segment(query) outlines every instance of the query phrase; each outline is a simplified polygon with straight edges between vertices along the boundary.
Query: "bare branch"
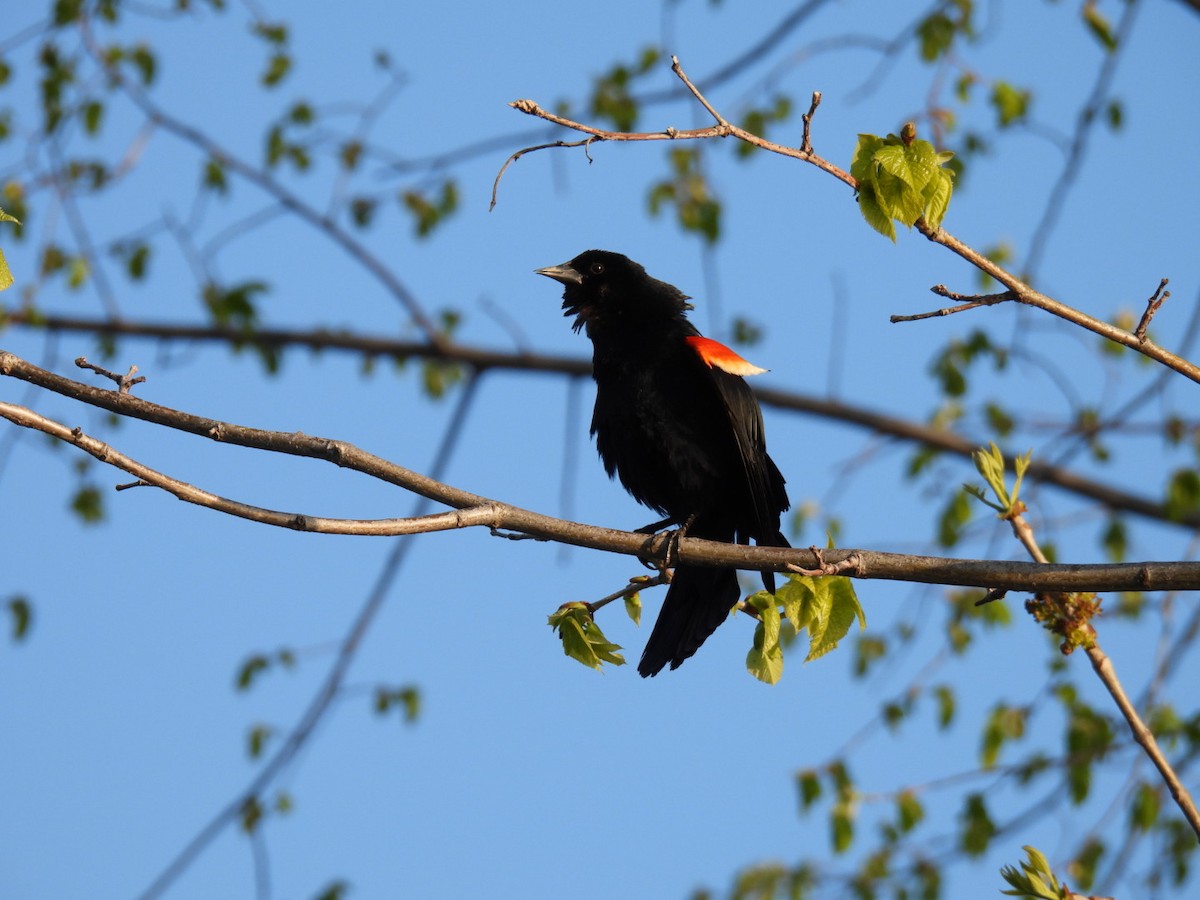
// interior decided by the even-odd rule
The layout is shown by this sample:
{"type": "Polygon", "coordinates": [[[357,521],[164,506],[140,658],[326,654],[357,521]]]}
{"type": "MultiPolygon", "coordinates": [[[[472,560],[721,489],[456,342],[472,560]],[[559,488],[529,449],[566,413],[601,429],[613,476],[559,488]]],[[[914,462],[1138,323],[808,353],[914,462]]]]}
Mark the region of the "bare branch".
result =
{"type": "Polygon", "coordinates": [[[1162,305],[1172,294],[1164,289],[1169,282],[1165,276],[1160,281],[1159,285],[1147,302],[1147,307],[1133,334],[1140,342],[1144,342],[1149,325],[1153,317],[1162,305]]]}
{"type": "MultiPolygon", "coordinates": [[[[523,155],[539,150],[558,147],[569,148],[584,146],[586,154],[588,145],[599,138],[594,136],[573,142],[557,141],[537,145],[524,148],[513,153],[505,162],[494,179],[489,207],[489,212],[493,211],[497,203],[497,195],[499,183],[508,167],[523,155]]],[[[591,162],[590,154],[587,159],[591,162]]]]}
{"type": "Polygon", "coordinates": [[[88,362],[86,357],[77,357],[74,364],[81,368],[88,369],[113,381],[117,384],[120,393],[129,393],[132,387],[147,380],[145,376],[134,377],[139,369],[136,365],[131,365],[125,375],[120,375],[88,362]]]}
{"type": "MultiPolygon", "coordinates": [[[[343,332],[260,329],[253,336],[254,345],[272,348],[299,346],[321,350],[332,349],[400,358],[413,357],[455,361],[481,373],[494,369],[558,373],[577,378],[590,376],[591,364],[585,359],[524,352],[513,353],[451,343],[436,348],[423,341],[409,341],[343,332]]],[[[843,402],[793,391],[756,387],[755,392],[765,406],[811,415],[856,426],[881,434],[969,459],[978,444],[949,430],[907,420],[843,402]]],[[[179,340],[218,341],[228,343],[248,340],[240,331],[226,327],[47,316],[0,311],[5,324],[48,329],[179,340]]],[[[1173,516],[1160,501],[1144,497],[1081,476],[1065,468],[1034,460],[1027,475],[1031,482],[1048,484],[1096,501],[1109,508],[1188,528],[1200,528],[1200,512],[1173,516]]],[[[65,386],[75,384],[11,355],[0,363],[0,372],[97,405],[65,386]]]]}
{"type": "Polygon", "coordinates": [[[84,433],[80,427],[72,429],[21,406],[0,402],[0,416],[20,426],[36,430],[76,446],[96,459],[136,476],[139,480],[131,484],[116,485],[118,491],[141,485],[159,487],[183,501],[262,524],[313,533],[368,536],[396,536],[480,526],[496,527],[496,510],[489,504],[416,517],[371,520],[331,518],[272,510],[221,497],[157,471],[129,457],[107,444],[84,433]]]}
{"type": "MultiPolygon", "coordinates": [[[[1104,322],[1042,294],[941,228],[932,227],[920,218],[914,227],[929,240],[944,246],[1006,287],[1020,303],[1038,308],[1139,352],[1200,384],[1200,367],[1146,340],[1140,340],[1132,333],[1104,322]]],[[[614,132],[596,128],[550,113],[531,100],[518,100],[508,104],[520,111],[593,136],[597,139],[613,141],[686,140],[734,137],[761,149],[812,164],[857,190],[859,184],[850,174],[805,148],[790,147],[771,142],[729,123],[693,88],[692,93],[718,120],[718,124],[707,128],[682,131],[672,128],[662,132],[614,132]]],[[[690,85],[677,60],[673,60],[673,70],[690,85]]]]}
{"type": "Polygon", "coordinates": [[[730,125],[721,114],[717,112],[691,81],[681,67],[677,56],[671,55],[671,70],[679,77],[689,91],[705,108],[709,112],[719,125],[728,128],[730,125]]]}
{"type": "Polygon", "coordinates": [[[931,288],[931,292],[953,300],[961,305],[913,315],[893,315],[889,318],[891,323],[897,323],[915,321],[936,317],[949,315],[954,313],[1016,299],[1016,295],[1010,291],[987,295],[965,295],[952,292],[944,285],[938,284],[931,288]]]}
{"type": "Polygon", "coordinates": [[[1135,350],[1178,372],[1196,383],[1200,383],[1200,367],[1170,352],[1147,340],[1139,340],[1134,333],[1094,318],[1074,308],[1053,299],[1037,291],[983,255],[968,246],[941,228],[932,228],[921,218],[914,227],[930,240],[944,246],[1009,289],[1017,302],[1041,309],[1117,343],[1135,350]]]}
{"type": "MultiPolygon", "coordinates": [[[[1191,796],[1160,749],[1153,734],[1143,721],[1126,694],[1111,660],[1100,646],[1093,627],[1085,618],[1078,627],[1089,635],[1082,645],[1096,673],[1125,718],[1134,739],[1143,749],[1161,775],[1177,805],[1196,834],[1200,839],[1200,814],[1191,796]]],[[[1009,521],[1014,534],[1032,558],[1039,563],[1046,563],[1046,558],[1027,519],[1023,516],[1024,504],[1017,500],[1013,510],[1003,516],[1009,521]]],[[[1047,596],[1039,593],[1038,601],[1058,605],[1084,606],[1073,593],[1046,592],[1047,596]]],[[[1071,635],[1064,641],[1063,652],[1068,654],[1074,646],[1075,635],[1071,635]]],[[[1099,607],[1098,602],[1084,598],[1084,604],[1092,603],[1095,607],[1085,615],[1092,616],[1099,607]]]]}
{"type": "MultiPolygon", "coordinates": [[[[168,408],[128,394],[100,390],[41,371],[13,355],[0,351],[0,374],[29,374],[29,369],[38,370],[48,388],[103,409],[230,444],[322,460],[369,475],[455,509],[486,508],[488,514],[476,513],[482,524],[547,540],[654,560],[665,560],[670,549],[675,563],[708,566],[730,566],[746,570],[788,571],[791,566],[805,566],[811,557],[819,568],[830,565],[853,577],[1028,591],[1087,591],[1200,589],[1200,562],[1143,562],[1116,564],[1046,564],[941,558],[852,549],[820,551],[737,545],[692,538],[678,539],[670,532],[651,536],[565,521],[471,493],[390,462],[347,443],[298,433],[275,432],[232,424],[168,408]]],[[[75,433],[62,426],[70,437],[62,438],[75,444],[75,433]]],[[[3,404],[0,409],[7,416],[10,405],[3,404]]],[[[152,472],[134,471],[141,478],[152,472]]]]}

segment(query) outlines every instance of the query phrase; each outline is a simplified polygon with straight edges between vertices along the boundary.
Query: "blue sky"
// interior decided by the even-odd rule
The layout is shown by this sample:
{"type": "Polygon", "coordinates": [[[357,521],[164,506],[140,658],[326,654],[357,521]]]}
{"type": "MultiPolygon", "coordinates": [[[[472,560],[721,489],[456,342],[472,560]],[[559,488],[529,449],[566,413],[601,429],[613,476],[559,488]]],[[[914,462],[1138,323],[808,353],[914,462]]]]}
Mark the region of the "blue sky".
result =
{"type": "MultiPolygon", "coordinates": [[[[752,631],[744,618],[726,624],[683,669],[646,683],[629,666],[599,674],[564,659],[544,620],[562,601],[603,597],[641,570],[629,558],[493,538],[480,530],[418,537],[352,668],[349,689],[281,781],[296,807],[263,825],[274,897],[309,897],[340,877],[361,897],[683,897],[699,885],[722,890],[746,863],[831,857],[824,813],[798,817],[793,773],[829,761],[918,673],[961,691],[956,726],[938,733],[928,697],[895,736],[879,728],[857,745],[851,766],[865,793],[976,768],[979,728],[993,702],[1030,703],[1045,688],[1054,651],[1011,597],[1014,626],[979,634],[969,655],[939,662],[944,591],[868,581],[858,586],[872,632],[889,635],[903,622],[935,625],[864,681],[851,680],[851,647],[805,666],[793,653],[781,684],[766,688],[743,673],[752,631]],[[372,715],[368,687],[378,683],[420,686],[423,711],[413,726],[372,715]]],[[[930,285],[975,291],[976,275],[954,256],[908,232],[893,245],[866,229],[846,187],[812,168],[762,154],[738,164],[726,146],[705,155],[724,205],[723,237],[706,266],[696,238],[646,214],[647,185],[667,172],[661,145],[614,144],[526,155],[507,170],[495,212],[486,210],[493,178],[508,154],[537,141],[538,124],[505,106],[521,96],[544,104],[585,96],[593,76],[663,38],[697,81],[749,45],[783,13],[740,4],[659,4],[428,6],[414,13],[366,0],[353,4],[283,3],[267,14],[289,17],[297,69],[276,93],[252,89],[265,57],[239,10],[172,23],[136,19],[120,34],[162,49],[154,100],[252,161],[261,158],[261,121],[295,101],[367,101],[383,84],[370,55],[383,47],[407,77],[372,139],[414,159],[504,134],[512,140],[456,168],[462,209],[427,242],[395,211],[362,238],[430,310],[460,309],[463,342],[585,355],[589,348],[559,316],[559,289],[531,272],[594,246],[625,252],[696,298],[699,327],[720,336],[737,315],[765,326],[764,339],[744,354],[772,371],[761,383],[835,397],[920,420],[938,403],[928,363],[946,339],[983,326],[1024,353],[973,393],[1059,424],[1080,404],[1113,409],[1146,387],[1153,369],[1094,356],[1095,340],[1032,312],[999,307],[922,323],[890,325],[887,316],[936,308],[930,285]]],[[[260,722],[284,734],[302,713],[390,549],[390,540],[293,534],[215,514],[148,489],[107,493],[124,475],[93,466],[88,475],[106,490],[106,521],[87,527],[64,511],[77,483],[74,452],[22,434],[0,477],[5,529],[0,596],[28,595],[36,618],[28,641],[0,644],[4,893],[29,898],[134,896],[255,773],[245,734],[260,722]],[[248,694],[232,689],[243,660],[287,646],[299,665],[266,673],[248,694]]],[[[1145,4],[1113,87],[1126,106],[1124,130],[1097,129],[1039,271],[1041,289],[1100,318],[1140,308],[1162,276],[1174,294],[1154,324],[1162,343],[1174,347],[1200,292],[1194,227],[1198,17],[1179,3],[1145,4]]],[[[279,377],[266,379],[252,356],[122,341],[117,365],[137,364],[148,378],[140,397],[233,422],[339,438],[426,472],[455,401],[429,401],[413,374],[381,364],[368,376],[351,356],[289,352],[279,377]]],[[[1070,4],[989,5],[984,36],[969,58],[984,76],[1035,86],[1037,128],[996,137],[993,153],[974,161],[944,225],[979,249],[1008,240],[1022,259],[1063,156],[1046,134],[1068,134],[1102,59],[1070,4]]],[[[523,507],[613,527],[639,527],[648,515],[604,476],[585,433],[593,389],[546,375],[492,372],[483,381],[444,480],[523,507]]],[[[794,499],[841,521],[840,545],[930,553],[935,520],[950,492],[974,473],[950,460],[916,484],[901,477],[911,451],[848,427],[767,411],[767,436],[794,499]]],[[[787,43],[709,98],[731,115],[771,77],[799,98],[824,91],[812,138],[818,152],[847,168],[857,132],[887,133],[923,107],[931,78],[909,47],[860,94],[878,59],[864,49],[788,57],[832,35],[894,35],[918,13],[906,4],[830,3],[787,43]]],[[[268,507],[361,518],[408,515],[413,499],[387,486],[315,461],[269,456],[127,421],[104,438],[140,461],[225,496],[268,507]]],[[[264,323],[411,335],[397,302],[315,230],[281,218],[228,245],[213,262],[222,280],[268,277],[264,323]]],[[[80,205],[104,233],[119,233],[166,214],[186,219],[200,168],[194,154],[160,128],[120,194],[80,205]]],[[[1107,780],[1077,815],[1040,819],[998,841],[978,867],[954,869],[947,897],[999,890],[998,868],[1032,842],[1054,857],[1117,796],[1123,773],[1107,780]]],[[[146,286],[117,289],[125,314],[184,322],[204,315],[184,254],[160,239],[146,286]]],[[[250,843],[230,828],[174,883],[169,898],[255,896],[250,843]]],[[[1103,516],[1046,487],[1031,494],[1034,522],[1064,560],[1096,561],[1103,516]]],[[[1152,496],[1187,456],[1147,438],[1123,440],[1109,466],[1075,455],[1071,465],[1152,496]]],[[[1102,640],[1135,696],[1147,682],[1159,628],[1105,619],[1102,640]]],[[[91,338],[7,329],[0,346],[75,378],[73,357],[98,354],[91,338]]],[[[0,379],[0,399],[103,434],[101,413],[0,379]]],[[[1195,551],[1181,530],[1137,523],[1130,558],[1177,559],[1195,551]]],[[[202,243],[266,202],[237,182],[230,199],[211,201],[196,234],[202,243]]],[[[962,554],[1020,559],[1019,547],[982,514],[962,554]]],[[[44,310],[97,316],[97,295],[48,282],[36,297],[44,310]]],[[[679,102],[647,109],[641,128],[707,125],[703,110],[679,102]]],[[[1194,387],[1178,381],[1133,420],[1174,412],[1195,419],[1194,387]]],[[[1179,711],[1194,711],[1197,664],[1190,656],[1164,690],[1179,711]]],[[[24,46],[4,101],[28,113],[34,76],[24,46]]],[[[600,622],[635,658],[647,635],[609,606],[600,622]]],[[[1053,749],[1063,726],[1055,708],[1041,706],[1026,742],[1053,749]]],[[[929,834],[952,831],[959,795],[929,794],[929,834]]],[[[129,107],[110,111],[102,147],[123,148],[137,119],[129,107]]],[[[336,174],[328,161],[295,186],[320,209],[336,174]]],[[[70,238],[42,191],[29,230],[70,238]]],[[[35,260],[5,238],[19,288],[34,281],[35,260]]],[[[24,143],[0,144],[0,174],[22,178],[24,143]]],[[[1048,428],[1020,436],[1039,456],[1063,451],[1048,428]]],[[[865,802],[858,827],[867,835],[890,808],[865,802]]],[[[985,131],[990,117],[980,105],[959,114],[985,131]]],[[[1021,810],[1034,798],[1009,790],[1002,809],[1021,810]]],[[[664,62],[645,88],[673,86],[664,62]]],[[[1108,708],[1100,687],[1083,679],[1089,701],[1108,708]]],[[[1189,615],[1195,594],[1177,598],[1175,616],[1189,615]]],[[[798,143],[796,118],[778,136],[798,143]]],[[[649,620],[662,593],[644,597],[649,620]]],[[[798,538],[823,543],[820,526],[798,538]]]]}

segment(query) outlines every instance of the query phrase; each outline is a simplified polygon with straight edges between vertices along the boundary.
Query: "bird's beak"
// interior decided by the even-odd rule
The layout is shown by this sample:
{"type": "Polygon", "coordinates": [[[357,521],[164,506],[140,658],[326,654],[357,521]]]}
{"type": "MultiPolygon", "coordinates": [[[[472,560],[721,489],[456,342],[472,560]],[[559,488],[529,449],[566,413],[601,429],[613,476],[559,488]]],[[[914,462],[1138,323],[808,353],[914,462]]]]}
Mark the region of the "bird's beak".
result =
{"type": "Polygon", "coordinates": [[[541,274],[557,281],[565,285],[575,284],[580,286],[583,281],[583,276],[568,263],[565,263],[560,265],[547,267],[534,270],[536,274],[541,274]]]}

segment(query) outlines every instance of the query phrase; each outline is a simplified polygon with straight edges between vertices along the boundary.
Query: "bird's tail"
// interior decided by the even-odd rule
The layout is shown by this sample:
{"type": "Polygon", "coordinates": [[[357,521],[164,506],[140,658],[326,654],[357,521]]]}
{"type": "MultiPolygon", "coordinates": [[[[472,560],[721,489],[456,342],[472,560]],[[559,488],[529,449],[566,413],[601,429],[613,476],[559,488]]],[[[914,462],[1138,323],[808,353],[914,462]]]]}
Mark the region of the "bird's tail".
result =
{"type": "Polygon", "coordinates": [[[735,569],[685,566],[675,568],[672,581],[638,666],[639,674],[645,677],[657,675],[669,662],[671,669],[675,669],[695,653],[704,642],[729,615],[730,611],[740,598],[740,590],[735,569]]]}
{"type": "MultiPolygon", "coordinates": [[[[671,669],[677,668],[697,651],[707,638],[721,625],[742,595],[734,568],[720,568],[680,566],[675,568],[672,582],[639,663],[638,670],[643,677],[655,676],[669,663],[671,669]]],[[[688,535],[713,540],[731,541],[734,536],[729,529],[714,527],[709,523],[695,523],[688,531],[688,535]]],[[[791,545],[778,529],[773,535],[757,538],[758,545],[786,547],[791,545]]],[[[763,583],[767,590],[775,593],[775,573],[763,572],[763,583]]]]}

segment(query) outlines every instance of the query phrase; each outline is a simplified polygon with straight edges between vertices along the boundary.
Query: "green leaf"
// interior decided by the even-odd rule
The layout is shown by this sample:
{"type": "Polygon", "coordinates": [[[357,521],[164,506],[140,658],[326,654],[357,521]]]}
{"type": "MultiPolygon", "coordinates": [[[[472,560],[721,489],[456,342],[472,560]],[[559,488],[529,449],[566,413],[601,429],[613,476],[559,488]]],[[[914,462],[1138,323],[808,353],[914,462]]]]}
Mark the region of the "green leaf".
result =
{"type": "Polygon", "coordinates": [[[1128,536],[1125,520],[1113,515],[1109,520],[1101,535],[1101,542],[1109,558],[1110,562],[1119,563],[1125,560],[1128,547],[1128,536]]]}
{"type": "Polygon", "coordinates": [[[805,769],[796,774],[796,780],[800,798],[801,811],[806,812],[821,797],[822,789],[817,771],[813,769],[805,769]]]}
{"type": "Polygon", "coordinates": [[[953,173],[949,170],[939,168],[926,186],[922,192],[925,201],[924,218],[929,225],[935,228],[939,227],[944,218],[948,208],[953,189],[953,173]]]}
{"type": "Polygon", "coordinates": [[[1064,900],[1067,893],[1065,888],[1061,887],[1044,856],[1034,847],[1026,845],[1027,861],[1021,862],[1021,870],[1008,866],[1001,867],[1001,875],[1014,889],[1001,891],[1002,894],[1030,898],[1034,900],[1064,900]]]}
{"type": "Polygon", "coordinates": [[[920,57],[926,62],[933,62],[943,55],[951,46],[957,30],[955,24],[945,12],[937,11],[924,18],[917,26],[916,31],[918,37],[920,57]]]}
{"type": "Polygon", "coordinates": [[[811,586],[814,597],[813,611],[808,624],[810,639],[810,649],[805,661],[812,661],[824,655],[835,648],[857,618],[862,630],[866,627],[865,614],[857,597],[851,579],[842,576],[830,577],[813,578],[811,586]]]}
{"type": "Polygon", "coordinates": [[[1118,45],[1118,39],[1107,17],[1099,10],[1096,0],[1088,0],[1082,6],[1082,16],[1089,31],[1101,44],[1108,53],[1114,52],[1118,45]]]}
{"type": "Polygon", "coordinates": [[[0,250],[0,291],[7,290],[14,282],[14,278],[1,248],[0,250]]]}
{"type": "Polygon", "coordinates": [[[1097,869],[1106,849],[1104,843],[1096,838],[1090,838],[1080,849],[1075,857],[1068,865],[1067,870],[1075,887],[1080,891],[1089,891],[1094,886],[1097,869]]]}
{"type": "Polygon", "coordinates": [[[626,613],[636,626],[640,626],[642,611],[642,606],[640,593],[635,593],[625,598],[624,603],[626,613]]]}
{"type": "Polygon", "coordinates": [[[1027,712],[1023,708],[1011,707],[1003,703],[996,703],[984,726],[980,752],[981,766],[985,769],[993,768],[998,760],[1000,752],[1005,743],[1019,739],[1024,736],[1027,712]]]}
{"type": "Polygon", "coordinates": [[[104,508],[101,493],[96,486],[88,484],[78,489],[71,501],[71,508],[84,524],[96,524],[104,518],[104,508]]]}
{"type": "Polygon", "coordinates": [[[251,834],[255,831],[263,816],[264,812],[259,800],[256,796],[249,796],[243,802],[239,814],[240,826],[245,833],[251,834]]]}
{"type": "Polygon", "coordinates": [[[887,237],[894,243],[896,239],[896,232],[892,219],[882,208],[876,198],[874,187],[869,185],[864,187],[860,184],[860,191],[857,199],[860,211],[866,221],[873,229],[887,237]]]}
{"type": "Polygon", "coordinates": [[[783,666],[783,656],[780,641],[781,618],[775,598],[766,591],[761,591],[747,599],[747,604],[758,610],[759,620],[755,630],[752,647],[746,656],[746,669],[757,679],[769,684],[776,684],[782,676],[783,666]]]}
{"type": "Polygon", "coordinates": [[[10,598],[8,604],[12,622],[12,640],[19,643],[28,636],[32,621],[32,608],[27,598],[18,595],[10,598]]]}
{"type": "Polygon", "coordinates": [[[83,106],[83,118],[85,131],[90,135],[94,135],[98,133],[101,127],[104,108],[100,102],[96,101],[90,101],[83,106]]]}
{"type": "Polygon", "coordinates": [[[909,123],[902,138],[890,133],[886,138],[860,133],[851,164],[851,172],[858,182],[858,200],[861,212],[870,226],[895,241],[894,220],[910,227],[922,218],[935,227],[943,220],[953,189],[953,170],[944,166],[952,161],[953,154],[946,152],[938,153],[930,142],[915,139],[913,126],[909,123]]]}
{"type": "Polygon", "coordinates": [[[291,70],[292,60],[289,54],[279,52],[272,55],[269,59],[267,67],[261,77],[261,83],[267,87],[274,87],[281,83],[291,70]]]}
{"type": "Polygon", "coordinates": [[[963,809],[960,813],[960,847],[968,856],[978,856],[986,852],[991,840],[996,835],[996,827],[989,814],[982,794],[972,793],[966,797],[963,809]]]}
{"type": "Polygon", "coordinates": [[[939,728],[944,730],[952,723],[956,709],[955,696],[951,687],[943,684],[933,688],[938,707],[938,722],[939,728]]]}
{"type": "Polygon", "coordinates": [[[325,887],[313,900],[343,900],[348,894],[350,887],[349,883],[343,880],[336,880],[325,887]]]}
{"type": "Polygon", "coordinates": [[[129,57],[140,74],[143,86],[149,86],[153,81],[156,75],[157,61],[155,56],[146,44],[139,44],[129,53],[129,57]]]}
{"type": "Polygon", "coordinates": [[[406,686],[399,688],[391,688],[383,686],[378,686],[375,691],[373,702],[373,708],[378,715],[386,715],[392,708],[399,708],[403,714],[403,722],[408,723],[415,722],[420,712],[421,700],[420,690],[413,686],[406,686]]]}
{"type": "Polygon", "coordinates": [[[225,172],[225,162],[210,156],[205,163],[202,178],[202,183],[205,188],[223,194],[228,193],[228,183],[225,172]]]}
{"type": "Polygon", "coordinates": [[[258,724],[252,727],[248,735],[247,747],[249,755],[252,759],[256,759],[261,756],[265,749],[268,741],[275,733],[275,729],[268,725],[262,724],[258,724]]]}
{"type": "Polygon", "coordinates": [[[831,809],[831,839],[833,847],[835,853],[840,854],[849,849],[853,839],[855,810],[851,803],[838,803],[831,809]]]}
{"type": "Polygon", "coordinates": [[[959,490],[954,493],[943,510],[938,522],[938,540],[942,547],[950,548],[956,545],[961,538],[963,530],[971,518],[971,505],[966,490],[959,490]]]}
{"type": "Polygon", "coordinates": [[[1200,512],[1200,470],[1183,468],[1173,473],[1167,487],[1165,505],[1168,518],[1179,521],[1190,515],[1200,512]]]}
{"type": "Polygon", "coordinates": [[[557,631],[566,655],[589,667],[599,670],[604,662],[614,665],[625,665],[625,660],[617,651],[623,648],[608,641],[594,620],[588,604],[574,602],[565,604],[548,617],[548,624],[557,631]]]}
{"type": "Polygon", "coordinates": [[[240,691],[246,691],[252,686],[257,676],[265,672],[270,666],[270,661],[265,655],[255,654],[247,659],[239,669],[235,681],[236,688],[240,691]]]}
{"type": "Polygon", "coordinates": [[[914,791],[910,789],[901,792],[897,798],[897,822],[900,833],[905,833],[909,832],[924,819],[925,815],[924,809],[914,791]]]}
{"type": "Polygon", "coordinates": [[[1030,91],[1019,89],[1005,81],[999,81],[994,84],[991,96],[991,102],[996,111],[998,124],[1002,128],[1006,128],[1015,123],[1022,121],[1027,115],[1032,95],[1030,91]]]}
{"type": "Polygon", "coordinates": [[[1158,819],[1161,802],[1159,790],[1147,783],[1143,782],[1139,784],[1133,793],[1131,801],[1129,818],[1131,829],[1137,831],[1147,832],[1154,826],[1158,819]]]}

